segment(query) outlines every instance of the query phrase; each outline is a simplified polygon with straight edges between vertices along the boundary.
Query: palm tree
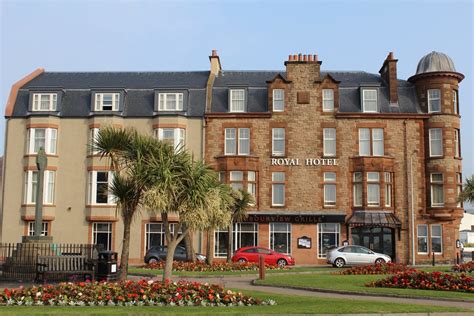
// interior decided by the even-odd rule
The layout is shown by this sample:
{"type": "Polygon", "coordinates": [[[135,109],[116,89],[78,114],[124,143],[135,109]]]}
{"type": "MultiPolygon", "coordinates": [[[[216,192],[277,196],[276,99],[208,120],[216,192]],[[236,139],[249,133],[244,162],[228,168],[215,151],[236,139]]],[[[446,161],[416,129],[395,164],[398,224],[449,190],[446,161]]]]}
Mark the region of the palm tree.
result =
{"type": "Polygon", "coordinates": [[[130,242],[130,229],[134,218],[138,213],[143,201],[144,194],[152,183],[148,174],[148,160],[152,157],[163,152],[168,152],[174,149],[170,145],[163,143],[151,137],[139,135],[134,129],[115,129],[111,127],[107,127],[100,130],[96,138],[93,143],[93,148],[102,158],[106,158],[110,160],[110,166],[113,173],[113,178],[111,186],[109,190],[115,196],[117,207],[120,211],[124,226],[120,264],[120,272],[119,279],[125,280],[128,273],[128,265],[130,242]]]}
{"type": "Polygon", "coordinates": [[[466,178],[466,181],[463,186],[462,192],[459,194],[458,199],[459,202],[469,202],[470,204],[474,204],[474,175],[470,175],[472,176],[470,178],[466,178]]]}
{"type": "Polygon", "coordinates": [[[231,262],[232,255],[233,235],[233,223],[243,221],[247,216],[247,211],[250,205],[254,200],[252,195],[246,191],[240,190],[237,191],[232,189],[233,202],[231,206],[232,221],[228,228],[228,233],[227,256],[227,261],[231,262]]]}

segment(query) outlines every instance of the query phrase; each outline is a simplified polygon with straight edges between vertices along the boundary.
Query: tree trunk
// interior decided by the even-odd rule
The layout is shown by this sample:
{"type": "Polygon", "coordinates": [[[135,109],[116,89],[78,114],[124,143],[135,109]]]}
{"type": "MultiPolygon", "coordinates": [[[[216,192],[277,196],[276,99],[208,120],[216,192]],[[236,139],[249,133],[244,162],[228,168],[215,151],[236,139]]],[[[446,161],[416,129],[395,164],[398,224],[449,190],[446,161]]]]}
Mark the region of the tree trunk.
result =
{"type": "Polygon", "coordinates": [[[177,246],[178,242],[174,237],[167,245],[167,253],[164,270],[163,275],[163,282],[166,282],[167,280],[171,280],[172,275],[173,261],[175,250],[177,246]]]}
{"type": "Polygon", "coordinates": [[[212,258],[213,254],[211,252],[212,231],[213,230],[209,230],[211,229],[207,230],[207,235],[206,252],[206,259],[208,265],[212,264],[212,258]]]}
{"type": "Polygon", "coordinates": [[[188,262],[196,262],[196,258],[194,249],[193,244],[193,238],[192,232],[189,232],[184,238],[185,245],[186,251],[186,257],[188,262]]]}
{"type": "Polygon", "coordinates": [[[123,218],[124,224],[124,229],[122,246],[122,250],[120,264],[120,271],[119,278],[121,281],[126,280],[128,273],[129,250],[130,248],[130,237],[131,221],[132,223],[131,218],[125,217],[123,218]]]}
{"type": "Polygon", "coordinates": [[[233,235],[233,223],[231,223],[228,228],[228,235],[227,252],[227,262],[231,262],[232,254],[233,235]]]}

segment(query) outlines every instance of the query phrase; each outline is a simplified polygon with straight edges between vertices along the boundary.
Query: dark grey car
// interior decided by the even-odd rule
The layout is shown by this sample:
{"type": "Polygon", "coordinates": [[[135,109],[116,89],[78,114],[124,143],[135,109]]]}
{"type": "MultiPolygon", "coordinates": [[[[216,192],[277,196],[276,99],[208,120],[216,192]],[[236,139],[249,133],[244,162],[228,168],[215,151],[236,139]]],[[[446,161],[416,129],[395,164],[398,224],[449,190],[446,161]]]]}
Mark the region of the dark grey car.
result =
{"type": "MultiPolygon", "coordinates": [[[[166,260],[167,250],[167,246],[156,246],[149,249],[146,253],[144,259],[145,263],[150,263],[162,261],[166,260]]],[[[186,249],[181,246],[177,246],[175,251],[173,261],[186,261],[186,249]]],[[[198,261],[204,261],[207,259],[204,255],[196,253],[196,257],[198,261]]]]}

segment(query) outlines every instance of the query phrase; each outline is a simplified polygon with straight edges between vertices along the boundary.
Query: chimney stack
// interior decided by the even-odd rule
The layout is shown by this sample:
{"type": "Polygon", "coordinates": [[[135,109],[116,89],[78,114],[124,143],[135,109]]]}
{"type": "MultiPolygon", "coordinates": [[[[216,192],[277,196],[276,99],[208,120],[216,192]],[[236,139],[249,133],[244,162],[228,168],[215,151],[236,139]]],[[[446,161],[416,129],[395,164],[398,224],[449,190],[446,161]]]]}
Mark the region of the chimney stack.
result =
{"type": "Polygon", "coordinates": [[[390,52],[384,62],[379,72],[383,80],[387,85],[389,89],[389,104],[398,104],[398,91],[397,68],[397,62],[398,60],[394,58],[393,52],[390,52]]]}
{"type": "Polygon", "coordinates": [[[218,57],[217,50],[213,49],[211,55],[209,57],[211,65],[210,70],[211,74],[213,74],[217,76],[222,69],[219,56],[218,57]]]}

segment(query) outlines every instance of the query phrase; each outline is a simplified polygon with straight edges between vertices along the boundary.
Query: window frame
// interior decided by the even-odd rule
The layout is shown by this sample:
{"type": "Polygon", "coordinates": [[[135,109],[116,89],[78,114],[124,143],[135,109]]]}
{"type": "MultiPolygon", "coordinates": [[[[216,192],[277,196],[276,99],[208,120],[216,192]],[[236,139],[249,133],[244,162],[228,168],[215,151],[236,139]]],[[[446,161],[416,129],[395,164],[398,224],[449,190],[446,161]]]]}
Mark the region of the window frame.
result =
{"type": "Polygon", "coordinates": [[[272,103],[273,111],[274,112],[284,112],[285,110],[285,89],[277,88],[276,88],[272,90],[272,99],[273,105],[272,103]],[[276,94],[278,94],[275,92],[281,92],[281,98],[277,98],[276,94]],[[279,105],[277,108],[277,104],[279,105]]]}
{"type": "Polygon", "coordinates": [[[393,205],[393,173],[391,172],[384,172],[384,203],[385,207],[392,207],[393,205]]]}
{"type": "MultiPolygon", "coordinates": [[[[25,170],[24,199],[24,205],[32,205],[36,204],[36,190],[38,183],[38,170],[25,170]],[[35,185],[33,185],[33,175],[36,174],[36,180],[34,181],[35,185]]],[[[56,177],[56,171],[52,170],[44,170],[43,187],[43,205],[54,205],[55,199],[56,177]]]]}
{"type": "Polygon", "coordinates": [[[114,112],[119,111],[120,107],[121,97],[121,93],[117,92],[98,92],[94,93],[94,111],[97,112],[107,112],[111,111],[114,112]],[[111,103],[111,109],[104,109],[104,100],[105,96],[111,96],[112,98],[111,103]]]}
{"type": "Polygon", "coordinates": [[[32,106],[31,108],[33,112],[48,112],[57,111],[57,109],[58,93],[32,93],[32,98],[33,98],[32,102],[32,106]],[[48,101],[49,105],[48,109],[41,109],[41,102],[42,104],[41,98],[42,96],[46,96],[50,97],[48,101]]]}
{"type": "Polygon", "coordinates": [[[454,89],[452,90],[453,96],[453,114],[459,115],[459,97],[458,90],[454,89]]]}
{"type": "Polygon", "coordinates": [[[364,88],[366,89],[362,89],[362,112],[365,113],[379,113],[378,100],[378,89],[372,89],[364,88]],[[369,101],[375,101],[375,110],[369,110],[368,111],[366,102],[369,101]],[[374,92],[375,94],[375,99],[370,99],[366,98],[366,93],[369,92],[374,92]]]}
{"type": "Polygon", "coordinates": [[[168,138],[166,140],[164,137],[165,130],[169,131],[172,130],[173,132],[173,138],[172,145],[174,146],[175,152],[179,152],[181,150],[185,148],[186,142],[186,129],[177,127],[164,127],[154,128],[154,137],[161,141],[167,142],[168,138]]]}
{"type": "Polygon", "coordinates": [[[88,178],[89,176],[88,183],[88,205],[94,206],[101,205],[108,205],[112,206],[116,205],[116,199],[114,195],[110,191],[110,187],[112,183],[113,179],[113,171],[99,170],[89,171],[88,178]],[[108,173],[107,180],[108,185],[107,190],[108,188],[107,197],[107,203],[97,203],[97,174],[100,173],[108,173]]]}
{"type": "MultiPolygon", "coordinates": [[[[456,192],[458,198],[461,193],[462,193],[463,189],[462,173],[458,173],[457,171],[456,176],[456,184],[457,188],[456,192]]],[[[462,201],[457,201],[456,206],[460,208],[464,207],[463,206],[463,201],[461,200],[462,201]]]]}
{"type": "Polygon", "coordinates": [[[230,89],[229,92],[229,112],[234,113],[245,113],[246,111],[246,89],[238,88],[234,88],[236,89],[230,89]],[[235,109],[235,106],[234,101],[241,101],[243,104],[242,109],[235,109]],[[236,92],[241,92],[243,97],[242,99],[234,99],[234,94],[238,93],[236,92]]]}
{"type": "Polygon", "coordinates": [[[334,89],[330,88],[326,88],[328,89],[322,89],[322,106],[323,112],[334,112],[335,108],[334,91],[334,89]],[[330,91],[331,92],[329,98],[328,97],[325,93],[330,91]],[[328,102],[330,105],[329,107],[325,106],[327,105],[328,102]]]}
{"type": "Polygon", "coordinates": [[[438,113],[442,112],[441,110],[442,106],[441,101],[441,89],[429,89],[428,88],[427,93],[428,112],[429,113],[438,113]],[[437,110],[433,110],[432,103],[432,101],[437,101],[435,100],[439,101],[439,109],[437,110]],[[430,94],[430,92],[433,92],[436,91],[438,92],[438,96],[437,98],[433,98],[430,94]]]}
{"type": "Polygon", "coordinates": [[[340,237],[341,232],[340,225],[339,223],[318,223],[317,228],[318,232],[317,233],[317,257],[318,259],[322,259],[327,258],[326,254],[323,250],[321,246],[322,246],[322,238],[324,234],[332,234],[336,235],[336,245],[334,246],[338,246],[340,242],[341,236],[340,237]],[[321,228],[328,224],[336,225],[335,226],[335,232],[326,232],[321,228]]]}
{"type": "Polygon", "coordinates": [[[158,92],[158,103],[157,110],[160,112],[162,112],[183,111],[184,105],[184,93],[182,92],[158,92]],[[171,96],[172,94],[175,98],[174,104],[174,108],[168,108],[168,97],[171,96]]]}
{"type": "Polygon", "coordinates": [[[231,128],[224,128],[224,155],[228,156],[235,155],[242,156],[246,156],[250,155],[251,151],[251,129],[248,127],[243,127],[237,128],[233,127],[231,128]],[[243,140],[247,140],[247,148],[248,152],[242,152],[243,145],[242,147],[243,140]],[[246,130],[248,131],[248,138],[241,138],[242,132],[246,130]],[[233,132],[233,137],[228,137],[228,132],[233,132]],[[231,142],[234,144],[229,146],[231,142]]]}
{"type": "Polygon", "coordinates": [[[430,128],[429,131],[429,153],[430,157],[442,157],[444,156],[443,135],[443,128],[430,128]],[[436,150],[434,149],[439,149],[439,154],[432,153],[436,150]],[[434,135],[432,134],[437,134],[439,133],[439,139],[434,137],[438,135],[434,135]]]}
{"type": "MultiPolygon", "coordinates": [[[[33,221],[28,221],[27,223],[27,227],[28,231],[27,236],[34,236],[35,228],[35,222],[33,221]]],[[[42,221],[42,227],[41,236],[49,236],[48,231],[49,233],[49,221],[42,221]]]]}
{"type": "Polygon", "coordinates": [[[366,198],[367,203],[367,207],[380,207],[381,203],[380,186],[380,172],[368,171],[370,172],[366,172],[367,191],[366,198]],[[369,188],[372,188],[370,187],[374,187],[378,188],[374,191],[377,193],[378,200],[376,201],[371,201],[370,198],[370,192],[369,188]],[[369,175],[371,174],[373,175],[377,174],[377,179],[370,179],[369,175]]]}
{"type": "Polygon", "coordinates": [[[456,158],[460,158],[461,156],[461,144],[460,133],[460,129],[456,128],[454,130],[454,157],[456,158]]]}
{"type": "Polygon", "coordinates": [[[244,190],[244,171],[240,170],[231,170],[233,171],[229,171],[229,185],[235,190],[244,190]],[[241,176],[237,178],[235,176],[237,175],[241,175],[241,176]]]}
{"type": "Polygon", "coordinates": [[[248,170],[247,173],[247,192],[252,195],[253,199],[254,199],[253,203],[251,203],[248,205],[253,206],[257,205],[256,204],[257,198],[257,172],[253,170],[248,170]],[[253,174],[253,176],[251,179],[250,175],[253,174]]]}
{"type": "Polygon", "coordinates": [[[336,207],[337,201],[337,173],[333,171],[326,171],[328,172],[324,172],[323,177],[324,184],[323,185],[323,206],[326,207],[332,208],[336,207]],[[329,200],[327,200],[327,189],[328,191],[330,187],[334,189],[334,199],[333,201],[329,200]],[[334,175],[334,177],[329,177],[329,175],[334,175]]]}
{"type": "Polygon", "coordinates": [[[286,156],[286,129],[281,127],[274,127],[276,128],[272,128],[272,156],[276,156],[281,157],[286,156]],[[276,145],[275,145],[277,141],[282,143],[282,145],[283,149],[280,151],[276,151],[276,145]],[[276,130],[283,131],[282,138],[280,134],[279,138],[276,138],[275,134],[276,130]]]}
{"type": "Polygon", "coordinates": [[[335,157],[337,154],[337,132],[336,128],[323,128],[323,156],[328,157],[335,157]],[[326,131],[327,132],[333,132],[333,135],[327,135],[326,131]],[[333,152],[329,152],[329,148],[330,148],[333,147],[333,152]],[[333,144],[333,146],[330,145],[333,144]]]}
{"type": "Polygon", "coordinates": [[[429,242],[429,229],[427,224],[418,224],[417,227],[417,254],[428,254],[430,250],[428,240],[429,242]],[[424,243],[426,247],[426,252],[420,251],[420,239],[421,239],[424,238],[424,243]],[[420,235],[420,226],[425,227],[426,229],[426,235],[420,235]]]}
{"type": "Polygon", "coordinates": [[[431,224],[430,227],[430,249],[432,253],[437,254],[443,254],[443,226],[440,224],[431,224]],[[433,242],[433,241],[435,238],[439,238],[440,244],[440,248],[441,248],[439,252],[438,251],[434,251],[433,242]],[[440,229],[440,235],[435,236],[433,233],[433,227],[439,227],[440,229]]]}
{"type": "Polygon", "coordinates": [[[44,150],[47,155],[57,155],[58,135],[58,128],[32,128],[27,129],[27,155],[33,155],[37,154],[39,149],[35,151],[36,139],[36,135],[38,130],[45,130],[44,145],[44,150]],[[54,143],[54,150],[51,150],[53,146],[54,143]]]}
{"type": "Polygon", "coordinates": [[[363,127],[359,127],[358,130],[359,153],[358,153],[360,157],[381,157],[385,156],[385,129],[378,127],[373,128],[363,127]],[[382,138],[375,138],[378,131],[382,138]],[[377,144],[381,144],[381,149],[377,150],[378,147],[377,144]],[[364,148],[363,144],[368,148],[364,148]],[[363,135],[366,138],[362,138],[363,135]]]}
{"type": "Polygon", "coordinates": [[[360,171],[355,171],[352,178],[353,182],[353,206],[356,207],[362,207],[364,202],[363,185],[364,187],[364,173],[360,171]],[[356,204],[356,200],[359,196],[360,198],[360,204],[356,204]],[[356,174],[360,174],[360,181],[357,179],[356,174]],[[360,190],[360,194],[356,194],[358,190],[360,190]]]}
{"type": "Polygon", "coordinates": [[[272,192],[272,203],[272,207],[280,207],[285,206],[285,200],[286,196],[285,192],[286,188],[286,176],[285,172],[277,171],[273,172],[272,173],[272,186],[271,184],[272,192]],[[278,186],[278,188],[282,187],[282,194],[283,194],[282,198],[283,202],[281,203],[275,203],[275,190],[278,186]],[[279,175],[283,175],[283,177],[278,179],[276,179],[277,174],[279,175]]]}
{"type": "Polygon", "coordinates": [[[430,194],[431,198],[430,202],[431,202],[430,206],[434,208],[439,207],[444,207],[445,203],[445,199],[444,180],[444,174],[442,173],[430,173],[430,194]],[[441,189],[442,195],[441,193],[442,198],[442,202],[440,203],[434,203],[433,199],[434,197],[434,187],[440,187],[441,189]],[[434,181],[433,179],[433,175],[441,175],[442,179],[443,180],[438,180],[434,181]]]}
{"type": "Polygon", "coordinates": [[[270,222],[269,224],[269,248],[278,253],[281,253],[289,255],[292,253],[291,241],[292,241],[292,223],[270,222]],[[286,252],[281,252],[275,249],[275,234],[286,234],[286,242],[287,244],[286,249],[290,251],[286,252]],[[281,229],[275,229],[275,225],[277,225],[281,226],[285,225],[285,230],[281,229]]]}
{"type": "Polygon", "coordinates": [[[107,251],[113,250],[113,223],[111,222],[92,222],[92,227],[91,231],[92,235],[92,244],[97,245],[97,235],[100,233],[104,233],[108,235],[107,238],[107,242],[106,249],[104,250],[109,250],[107,251]],[[98,230],[97,227],[100,224],[105,224],[109,225],[107,231],[98,230]]]}

